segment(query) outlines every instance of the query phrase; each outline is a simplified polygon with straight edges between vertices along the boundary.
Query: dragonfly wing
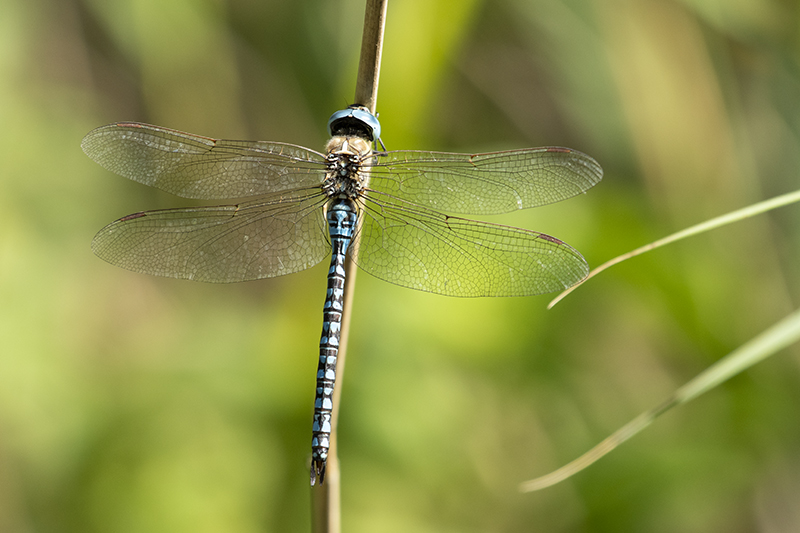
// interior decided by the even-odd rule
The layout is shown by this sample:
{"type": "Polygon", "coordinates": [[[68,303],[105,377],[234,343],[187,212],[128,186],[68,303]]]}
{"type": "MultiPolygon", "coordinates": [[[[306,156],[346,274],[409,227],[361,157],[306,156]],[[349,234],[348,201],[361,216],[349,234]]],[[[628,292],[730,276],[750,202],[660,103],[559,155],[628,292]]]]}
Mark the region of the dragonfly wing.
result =
{"type": "Polygon", "coordinates": [[[322,183],[326,166],[325,158],[322,154],[306,148],[289,144],[268,142],[219,140],[140,123],[118,123],[100,127],[90,132],[82,141],[82,147],[86,154],[104,168],[130,179],[185,198],[208,199],[243,198],[316,185],[322,183]]]}
{"type": "Polygon", "coordinates": [[[586,191],[602,179],[602,168],[592,157],[574,150],[557,147],[544,147],[473,155],[441,152],[411,151],[398,151],[376,156],[376,164],[370,170],[370,187],[403,200],[440,211],[476,214],[495,214],[557,202],[586,191]]]}
{"type": "Polygon", "coordinates": [[[489,296],[526,296],[562,290],[582,280],[588,274],[588,265],[580,253],[562,241],[538,232],[448,216],[423,209],[374,193],[364,199],[363,224],[356,238],[358,243],[356,263],[370,274],[400,286],[451,296],[468,297],[489,296]]]}
{"type": "Polygon", "coordinates": [[[92,243],[92,249],[98,256],[112,264],[135,272],[208,282],[227,283],[267,278],[300,271],[319,263],[330,251],[322,205],[325,200],[317,191],[313,194],[278,195],[236,205],[158,210],[133,214],[113,222],[98,232],[92,243]]]}

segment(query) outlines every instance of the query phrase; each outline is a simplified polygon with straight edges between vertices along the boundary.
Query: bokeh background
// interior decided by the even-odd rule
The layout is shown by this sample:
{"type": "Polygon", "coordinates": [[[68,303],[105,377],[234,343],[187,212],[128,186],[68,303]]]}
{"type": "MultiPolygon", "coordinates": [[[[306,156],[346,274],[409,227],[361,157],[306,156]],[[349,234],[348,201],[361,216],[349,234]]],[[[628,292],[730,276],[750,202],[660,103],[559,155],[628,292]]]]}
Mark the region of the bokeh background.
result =
{"type": "MultiPolygon", "coordinates": [[[[0,531],[16,533],[308,531],[310,507],[307,467],[314,384],[326,265],[280,279],[222,286],[148,277],[115,268],[94,257],[88,246],[94,233],[111,220],[139,210],[185,205],[183,201],[106,172],[81,153],[80,140],[91,128],[120,119],[144,121],[213,137],[275,140],[322,148],[328,116],[352,102],[364,6],[361,0],[1,0],[0,5],[0,531]]],[[[558,486],[535,494],[518,494],[517,484],[567,463],[721,357],[795,309],[800,295],[800,209],[791,206],[645,255],[604,273],[548,312],[549,297],[462,300],[424,294],[359,275],[340,421],[344,531],[353,532],[800,532],[800,353],[795,346],[665,417],[589,470],[558,486]]],[[[707,218],[798,188],[800,161],[800,4],[789,0],[396,0],[390,4],[378,106],[387,147],[471,152],[559,144],[591,153],[605,167],[605,180],[587,195],[556,205],[489,219],[553,234],[580,249],[592,265],[707,218]]]]}

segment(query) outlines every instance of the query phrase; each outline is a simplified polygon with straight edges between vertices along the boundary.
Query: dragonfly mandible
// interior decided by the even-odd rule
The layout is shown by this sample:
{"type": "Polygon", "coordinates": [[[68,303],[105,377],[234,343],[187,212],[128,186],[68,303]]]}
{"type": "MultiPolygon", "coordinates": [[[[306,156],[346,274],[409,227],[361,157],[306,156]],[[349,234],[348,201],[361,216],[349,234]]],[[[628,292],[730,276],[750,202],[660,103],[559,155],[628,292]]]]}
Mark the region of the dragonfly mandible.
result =
{"type": "Polygon", "coordinates": [[[380,138],[380,122],[365,107],[353,106],[333,114],[327,126],[331,135],[324,152],[279,142],[219,140],[140,123],[115,123],[92,130],[81,143],[86,154],[104,168],[135,181],[186,198],[209,200],[245,199],[235,204],[145,211],[123,217],[100,230],[91,244],[95,254],[114,265],[141,273],[208,282],[225,283],[274,277],[307,269],[331,254],[317,376],[312,439],[311,484],[323,483],[328,452],[345,277],[344,263],[347,253],[362,270],[391,283],[428,292],[458,297],[535,295],[568,288],[587,276],[588,265],[579,252],[560,240],[543,233],[451,216],[442,212],[480,215],[501,213],[557,202],[584,192],[602,180],[602,169],[594,159],[578,151],[559,147],[533,148],[471,155],[428,151],[373,151],[380,138]]]}

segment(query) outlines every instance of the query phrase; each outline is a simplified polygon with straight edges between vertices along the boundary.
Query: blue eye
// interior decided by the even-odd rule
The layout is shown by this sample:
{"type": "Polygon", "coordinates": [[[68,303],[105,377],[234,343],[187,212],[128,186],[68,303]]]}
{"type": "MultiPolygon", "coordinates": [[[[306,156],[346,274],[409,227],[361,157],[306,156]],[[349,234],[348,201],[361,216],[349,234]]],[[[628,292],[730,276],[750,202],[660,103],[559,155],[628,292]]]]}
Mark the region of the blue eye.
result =
{"type": "Polygon", "coordinates": [[[377,118],[366,109],[358,107],[353,107],[335,112],[330,118],[328,122],[328,131],[330,135],[337,135],[343,130],[359,130],[368,135],[369,141],[375,141],[379,139],[381,131],[380,123],[377,118]]]}

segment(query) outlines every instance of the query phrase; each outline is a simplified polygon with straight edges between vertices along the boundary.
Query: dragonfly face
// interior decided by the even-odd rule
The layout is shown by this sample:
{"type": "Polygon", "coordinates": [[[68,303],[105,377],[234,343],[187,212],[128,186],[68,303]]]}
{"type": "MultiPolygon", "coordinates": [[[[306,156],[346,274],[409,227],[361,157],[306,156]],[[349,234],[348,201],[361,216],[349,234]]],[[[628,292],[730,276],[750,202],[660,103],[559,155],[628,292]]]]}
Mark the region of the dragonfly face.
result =
{"type": "Polygon", "coordinates": [[[444,213],[496,214],[554,203],[584,192],[600,181],[603,171],[593,158],[568,148],[547,147],[478,154],[413,151],[372,152],[370,143],[380,140],[380,123],[367,109],[357,106],[334,113],[328,124],[332,136],[325,154],[299,146],[276,142],[218,140],[145,124],[119,123],[97,128],[84,137],[82,146],[87,155],[106,168],[128,178],[186,198],[205,199],[247,198],[236,204],[140,212],[115,221],[98,232],[91,245],[96,254],[108,262],[136,272],[201,281],[223,283],[267,278],[304,270],[331,256],[321,339],[314,412],[311,482],[323,482],[330,436],[345,278],[344,262],[348,253],[359,267],[378,278],[412,289],[459,297],[498,296],[525,296],[565,289],[586,277],[589,267],[579,252],[560,240],[538,232],[461,218],[444,213]]]}
{"type": "Polygon", "coordinates": [[[353,136],[357,136],[370,141],[379,141],[381,129],[378,119],[365,107],[357,105],[351,105],[348,109],[335,112],[330,118],[328,122],[328,132],[333,137],[340,135],[353,136]]]}

